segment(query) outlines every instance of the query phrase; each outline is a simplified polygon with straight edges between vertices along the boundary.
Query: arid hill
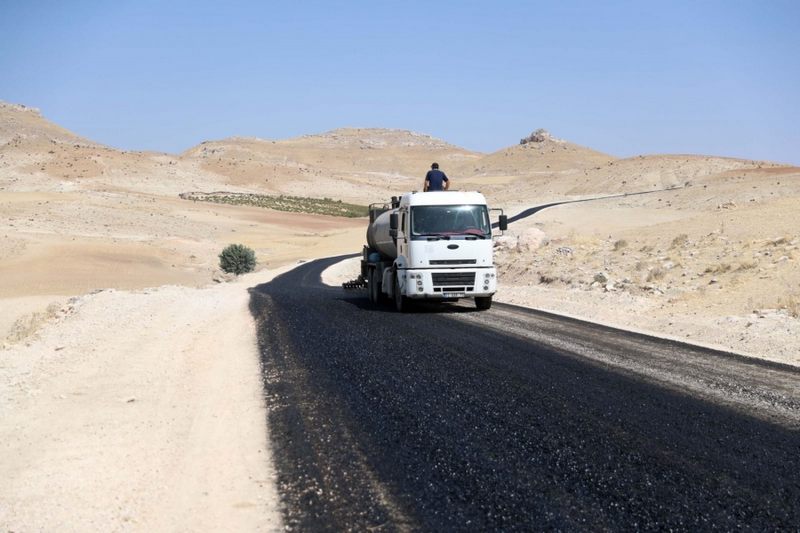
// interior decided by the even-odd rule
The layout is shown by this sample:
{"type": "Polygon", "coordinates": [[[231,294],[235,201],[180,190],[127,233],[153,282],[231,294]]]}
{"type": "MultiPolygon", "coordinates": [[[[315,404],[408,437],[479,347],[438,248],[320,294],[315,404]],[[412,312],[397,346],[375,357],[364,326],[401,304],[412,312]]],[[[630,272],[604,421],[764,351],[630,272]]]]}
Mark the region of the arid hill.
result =
{"type": "Polygon", "coordinates": [[[466,176],[525,176],[530,177],[561,172],[589,169],[608,164],[615,157],[563,140],[548,137],[544,140],[511,146],[483,156],[471,165],[463,163],[456,168],[459,174],[466,176]]]}
{"type": "Polygon", "coordinates": [[[19,143],[23,141],[36,141],[93,144],[92,142],[73,133],[43,118],[39,109],[30,107],[24,105],[7,103],[0,101],[0,146],[15,142],[19,143]]]}
{"type": "Polygon", "coordinates": [[[388,192],[421,188],[424,174],[431,162],[437,161],[445,167],[477,159],[481,155],[449,144],[429,136],[403,130],[371,129],[336,129],[326,133],[276,141],[248,138],[236,138],[206,142],[183,153],[182,161],[197,162],[202,169],[217,174],[229,185],[292,195],[308,195],[368,203],[382,199],[388,192]]]}
{"type": "Polygon", "coordinates": [[[255,248],[263,264],[275,265],[305,257],[357,251],[362,243],[365,221],[182,200],[179,193],[225,191],[327,198],[365,205],[408,190],[419,190],[431,161],[439,161],[457,189],[479,189],[496,206],[511,214],[531,205],[563,200],[582,200],[541,212],[514,225],[499,245],[499,265],[503,274],[500,298],[631,326],[636,325],[692,339],[703,339],[744,351],[789,354],[795,347],[783,334],[797,327],[800,302],[800,232],[796,222],[800,199],[800,169],[770,162],[697,155],[645,155],[621,159],[541,133],[491,155],[473,152],[423,134],[400,130],[349,128],[284,140],[236,138],[205,142],[181,154],[122,151],[92,142],[49,122],[33,109],[4,103],[0,107],[0,209],[3,215],[0,237],[0,298],[12,298],[16,316],[20,309],[34,309],[52,295],[80,294],[101,287],[139,287],[164,283],[201,284],[215,276],[216,253],[229,242],[242,242],[255,248]]]}

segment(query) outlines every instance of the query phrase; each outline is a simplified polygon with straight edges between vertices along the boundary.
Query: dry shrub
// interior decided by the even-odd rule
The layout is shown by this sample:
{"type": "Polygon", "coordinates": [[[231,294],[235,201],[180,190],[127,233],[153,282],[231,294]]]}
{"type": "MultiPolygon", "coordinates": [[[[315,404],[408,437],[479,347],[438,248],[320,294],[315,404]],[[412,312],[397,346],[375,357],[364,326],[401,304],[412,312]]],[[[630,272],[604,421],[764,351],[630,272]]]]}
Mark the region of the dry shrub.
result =
{"type": "Polygon", "coordinates": [[[781,299],[780,303],[780,307],[786,310],[789,315],[794,318],[800,318],[800,297],[794,294],[788,296],[781,299]]]}
{"type": "Polygon", "coordinates": [[[720,264],[708,266],[704,271],[704,273],[709,274],[719,274],[728,272],[732,269],[732,265],[727,263],[720,263],[720,264]]]}
{"type": "Polygon", "coordinates": [[[12,344],[25,340],[32,337],[48,322],[58,316],[62,305],[57,302],[53,302],[42,312],[35,312],[17,319],[12,326],[5,340],[12,344]]]}
{"type": "Polygon", "coordinates": [[[673,248],[687,244],[688,240],[688,234],[683,233],[677,236],[672,240],[671,245],[670,247],[673,248]]]}
{"type": "Polygon", "coordinates": [[[557,281],[559,279],[551,275],[540,273],[539,278],[539,283],[542,284],[551,284],[557,281]]]}
{"type": "Polygon", "coordinates": [[[649,282],[661,279],[666,275],[666,270],[661,267],[657,266],[652,268],[647,275],[646,281],[649,282]]]}
{"type": "Polygon", "coordinates": [[[613,249],[614,251],[618,251],[628,246],[628,242],[624,239],[621,239],[614,242],[613,249]]]}
{"type": "Polygon", "coordinates": [[[650,245],[645,245],[641,247],[639,251],[644,253],[648,253],[653,251],[654,249],[654,247],[650,245]]]}
{"type": "Polygon", "coordinates": [[[757,267],[759,263],[755,260],[750,260],[752,261],[741,261],[736,269],[736,271],[743,271],[750,270],[757,267]]]}

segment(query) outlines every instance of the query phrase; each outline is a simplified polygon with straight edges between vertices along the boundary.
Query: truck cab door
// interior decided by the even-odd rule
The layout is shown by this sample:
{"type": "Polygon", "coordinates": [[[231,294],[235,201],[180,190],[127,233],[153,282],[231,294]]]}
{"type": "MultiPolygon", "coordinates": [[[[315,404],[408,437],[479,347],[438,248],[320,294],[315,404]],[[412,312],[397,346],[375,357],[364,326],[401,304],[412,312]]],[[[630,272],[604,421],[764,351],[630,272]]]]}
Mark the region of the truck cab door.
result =
{"type": "Polygon", "coordinates": [[[409,217],[407,215],[407,210],[400,210],[400,221],[396,243],[398,252],[398,258],[403,258],[402,262],[407,265],[408,243],[408,239],[409,229],[407,225],[409,217]]]}

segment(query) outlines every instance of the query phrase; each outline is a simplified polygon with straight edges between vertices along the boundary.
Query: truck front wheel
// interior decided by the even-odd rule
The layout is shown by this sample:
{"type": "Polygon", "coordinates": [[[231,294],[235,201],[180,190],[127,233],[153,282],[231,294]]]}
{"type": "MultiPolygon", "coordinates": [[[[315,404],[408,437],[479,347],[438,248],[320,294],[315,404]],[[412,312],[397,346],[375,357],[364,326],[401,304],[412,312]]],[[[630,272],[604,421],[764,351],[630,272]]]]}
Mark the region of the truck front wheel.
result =
{"type": "Polygon", "coordinates": [[[492,295],[484,297],[475,297],[475,304],[477,309],[482,310],[487,310],[491,308],[492,302],[492,295]]]}

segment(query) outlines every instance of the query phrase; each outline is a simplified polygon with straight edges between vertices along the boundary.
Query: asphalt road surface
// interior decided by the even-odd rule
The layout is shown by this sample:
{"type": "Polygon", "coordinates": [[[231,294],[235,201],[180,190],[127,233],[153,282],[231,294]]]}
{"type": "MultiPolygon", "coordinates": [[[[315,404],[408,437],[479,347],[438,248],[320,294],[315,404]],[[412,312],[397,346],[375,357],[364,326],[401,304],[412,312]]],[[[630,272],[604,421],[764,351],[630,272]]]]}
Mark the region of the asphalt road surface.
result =
{"type": "Polygon", "coordinates": [[[800,372],[795,369],[595,325],[498,303],[490,311],[475,311],[471,301],[418,308],[407,314],[370,306],[366,293],[323,286],[319,274],[337,258],[305,264],[252,291],[251,309],[258,326],[270,426],[286,523],[294,530],[368,531],[449,530],[798,530],[800,526],[800,372]]]}

